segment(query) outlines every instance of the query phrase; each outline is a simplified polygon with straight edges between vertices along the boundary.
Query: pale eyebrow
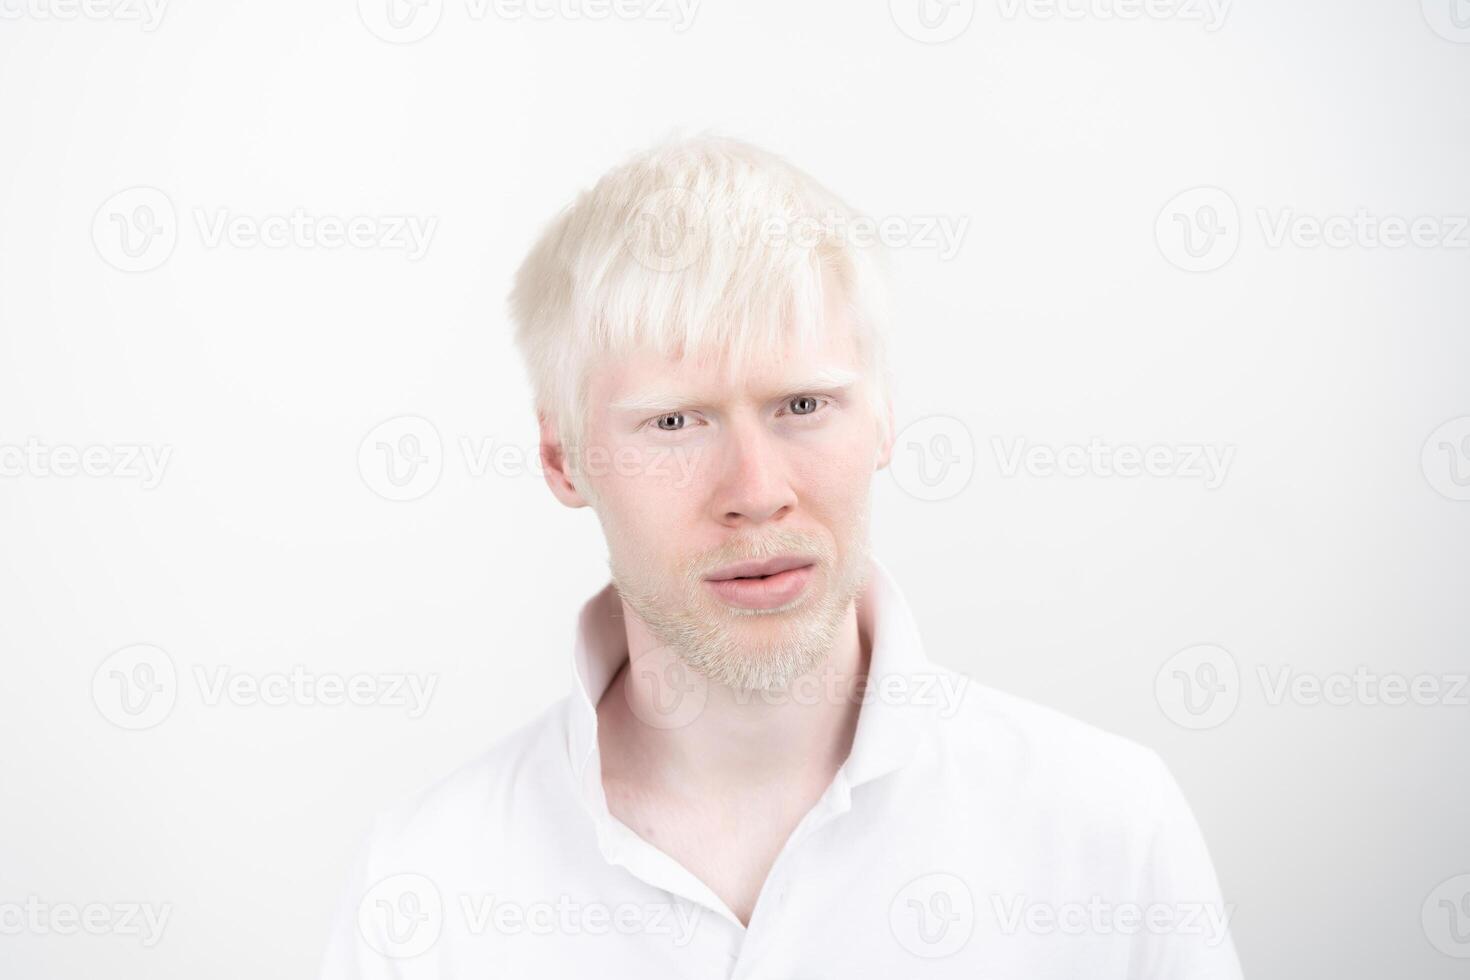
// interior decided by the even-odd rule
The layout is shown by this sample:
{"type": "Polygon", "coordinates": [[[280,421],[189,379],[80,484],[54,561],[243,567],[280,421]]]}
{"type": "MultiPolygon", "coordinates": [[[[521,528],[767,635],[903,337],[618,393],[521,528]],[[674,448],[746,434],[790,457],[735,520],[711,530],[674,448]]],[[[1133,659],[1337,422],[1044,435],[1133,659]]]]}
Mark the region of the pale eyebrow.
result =
{"type": "MultiPolygon", "coordinates": [[[[610,407],[614,412],[648,412],[669,411],[698,403],[700,399],[672,389],[656,389],[627,397],[613,402],[610,407]]],[[[794,394],[840,390],[849,387],[862,378],[859,373],[845,369],[831,368],[781,386],[781,392],[794,394]]]]}

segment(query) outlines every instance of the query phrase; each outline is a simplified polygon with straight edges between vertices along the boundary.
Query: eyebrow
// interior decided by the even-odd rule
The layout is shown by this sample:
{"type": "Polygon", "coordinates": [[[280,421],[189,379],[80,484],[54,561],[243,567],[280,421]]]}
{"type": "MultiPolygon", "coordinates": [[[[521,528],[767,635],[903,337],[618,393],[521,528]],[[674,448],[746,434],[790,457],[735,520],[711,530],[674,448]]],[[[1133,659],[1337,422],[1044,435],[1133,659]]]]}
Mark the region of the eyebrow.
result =
{"type": "MultiPolygon", "coordinates": [[[[632,411],[647,412],[665,410],[697,403],[700,399],[672,389],[656,389],[614,401],[610,407],[613,411],[632,411]]],[[[795,393],[810,391],[833,391],[847,388],[862,377],[859,373],[843,369],[833,368],[782,385],[780,391],[795,393]]]]}

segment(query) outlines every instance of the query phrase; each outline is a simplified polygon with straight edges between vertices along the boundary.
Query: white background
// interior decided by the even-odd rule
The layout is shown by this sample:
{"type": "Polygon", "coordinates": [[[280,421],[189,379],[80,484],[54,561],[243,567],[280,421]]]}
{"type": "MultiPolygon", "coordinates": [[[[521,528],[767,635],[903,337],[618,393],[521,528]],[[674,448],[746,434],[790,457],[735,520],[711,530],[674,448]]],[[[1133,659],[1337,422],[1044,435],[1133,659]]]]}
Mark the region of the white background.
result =
{"type": "Polygon", "coordinates": [[[942,415],[901,437],[894,471],[875,480],[875,549],[906,589],[934,659],[1160,750],[1196,808],[1228,895],[1240,957],[1252,978],[1453,978],[1467,966],[1439,898],[1463,896],[1470,867],[1470,705],[1319,704],[1270,694],[1281,674],[1428,677],[1445,693],[1466,672],[1470,470],[1467,302],[1470,195],[1470,27],[1456,28],[1451,2],[1231,3],[1216,23],[1206,7],[1158,1],[1134,20],[1073,0],[1068,18],[1010,0],[960,0],[928,35],[909,4],[705,0],[690,22],[484,12],[462,0],[430,4],[397,42],[377,2],[173,2],[152,25],[103,0],[92,18],[58,0],[0,1],[0,447],[169,447],[163,477],[63,475],[15,454],[0,487],[0,903],[169,905],[172,918],[156,946],[129,935],[0,934],[0,974],[8,978],[308,976],[314,971],[349,855],[370,816],[451,770],[567,692],[573,614],[605,580],[605,553],[593,514],[558,507],[535,473],[529,395],[504,312],[510,275],[544,220],[609,166],[671,131],[712,129],[776,149],[871,215],[966,223],[958,253],[943,257],[919,235],[895,251],[897,315],[891,341],[899,426],[942,415]],[[300,667],[315,675],[432,674],[438,685],[422,718],[401,707],[208,702],[197,673],[260,676],[300,667]],[[428,250],[213,243],[206,231],[222,214],[254,221],[299,210],[310,217],[435,217],[428,250]],[[1108,446],[1233,447],[1225,478],[1005,470],[1017,440],[1057,452],[1095,438],[1108,446]],[[376,425],[403,415],[426,418],[440,437],[442,476],[416,500],[390,502],[358,449],[376,425]],[[172,711],[146,731],[115,725],[104,661],[136,643],[164,650],[177,672],[172,711]],[[1274,238],[1282,217],[1320,223],[1362,210],[1374,219],[1433,218],[1434,244],[1315,246],[1274,238]],[[118,221],[137,217],[133,186],[167,198],[152,227],[176,229],[175,247],[127,273],[118,221]],[[1209,655],[1229,717],[1189,715],[1177,676],[1209,655]],[[926,501],[921,478],[946,460],[971,478],[926,501]],[[1224,229],[1190,272],[1183,233],[1224,229]],[[501,467],[475,471],[473,451],[505,444],[501,467]]]}

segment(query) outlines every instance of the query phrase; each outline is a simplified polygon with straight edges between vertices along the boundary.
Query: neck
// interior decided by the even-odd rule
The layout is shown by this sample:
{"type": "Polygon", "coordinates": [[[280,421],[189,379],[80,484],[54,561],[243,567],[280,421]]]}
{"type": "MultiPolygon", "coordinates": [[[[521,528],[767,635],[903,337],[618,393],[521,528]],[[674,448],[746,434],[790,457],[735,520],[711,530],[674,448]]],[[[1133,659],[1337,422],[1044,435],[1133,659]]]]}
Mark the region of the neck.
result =
{"type": "Polygon", "coordinates": [[[861,634],[855,605],[850,605],[827,659],[811,672],[798,676],[784,691],[742,691],[698,677],[683,687],[689,702],[669,711],[671,691],[655,679],[688,678],[690,672],[673,652],[656,641],[636,614],[624,604],[630,658],[612,681],[597,708],[604,775],[646,786],[678,786],[685,792],[734,790],[811,778],[829,781],[850,752],[860,707],[854,692],[867,674],[871,640],[861,634]]]}

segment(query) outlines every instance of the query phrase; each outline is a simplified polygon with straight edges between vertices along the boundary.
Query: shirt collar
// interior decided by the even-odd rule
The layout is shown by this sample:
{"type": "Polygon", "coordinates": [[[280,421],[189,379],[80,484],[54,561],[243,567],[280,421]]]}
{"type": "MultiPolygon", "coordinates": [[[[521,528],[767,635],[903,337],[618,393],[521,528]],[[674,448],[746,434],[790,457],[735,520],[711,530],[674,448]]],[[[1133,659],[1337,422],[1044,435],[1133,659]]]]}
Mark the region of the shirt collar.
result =
{"type": "MultiPolygon", "coordinates": [[[[907,602],[890,573],[876,558],[870,558],[870,576],[856,603],[860,631],[872,640],[866,688],[849,756],[836,779],[845,805],[848,790],[905,766],[934,724],[935,713],[932,699],[939,673],[926,657],[907,602]]],[[[621,602],[611,582],[582,606],[573,653],[576,687],[571,698],[568,748],[571,765],[581,792],[595,818],[608,815],[598,750],[596,705],[628,655],[621,602]]]]}

